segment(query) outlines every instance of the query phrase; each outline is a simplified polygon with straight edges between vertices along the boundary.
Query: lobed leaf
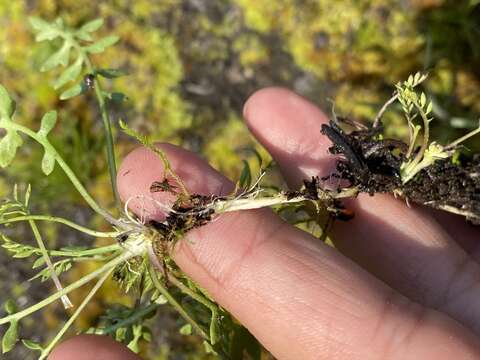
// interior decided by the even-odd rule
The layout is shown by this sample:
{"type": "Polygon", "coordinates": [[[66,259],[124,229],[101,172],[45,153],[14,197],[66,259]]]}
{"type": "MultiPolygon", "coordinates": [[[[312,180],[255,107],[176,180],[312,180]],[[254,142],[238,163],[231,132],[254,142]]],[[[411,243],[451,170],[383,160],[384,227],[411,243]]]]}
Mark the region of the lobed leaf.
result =
{"type": "Polygon", "coordinates": [[[16,320],[12,320],[8,329],[5,333],[2,340],[2,353],[6,353],[12,350],[17,342],[18,340],[18,323],[16,320]]]}
{"type": "Polygon", "coordinates": [[[65,66],[68,64],[70,57],[70,51],[72,46],[69,42],[65,42],[61,48],[56,52],[49,57],[43,64],[40,69],[41,73],[42,72],[48,71],[60,65],[65,66]]]}
{"type": "Polygon", "coordinates": [[[79,30],[81,32],[94,32],[101,28],[104,22],[105,21],[101,18],[98,18],[88,22],[82,26],[79,30]]]}
{"type": "Polygon", "coordinates": [[[111,35],[103,38],[99,40],[93,44],[88,46],[84,48],[85,50],[86,51],[92,54],[97,54],[103,52],[106,48],[111,46],[118,42],[119,38],[119,37],[115,35],[111,35]]]}
{"type": "Polygon", "coordinates": [[[36,31],[45,31],[50,29],[52,25],[46,21],[38,17],[31,16],[33,17],[29,17],[28,21],[32,28],[36,31]]]}
{"type": "Polygon", "coordinates": [[[29,349],[34,350],[41,351],[45,350],[44,349],[39,343],[32,340],[29,340],[25,339],[23,340],[22,341],[23,345],[29,349]]]}
{"type": "Polygon", "coordinates": [[[128,73],[126,70],[120,69],[99,69],[95,72],[99,75],[105,78],[112,79],[128,75],[128,73]]]}
{"type": "Polygon", "coordinates": [[[82,70],[83,62],[83,60],[80,56],[72,65],[65,69],[58,79],[54,82],[54,89],[58,89],[63,86],[69,82],[74,80],[78,77],[82,70]]]}
{"type": "Polygon", "coordinates": [[[82,83],[78,83],[80,84],[77,84],[64,91],[60,96],[60,100],[66,100],[79,95],[82,94],[85,90],[84,86],[82,86],[82,83]]]}
{"type": "Polygon", "coordinates": [[[10,165],[16,154],[18,148],[23,144],[23,140],[17,132],[13,130],[7,130],[7,134],[0,140],[0,167],[4,168],[10,165]]]}
{"type": "MultiPolygon", "coordinates": [[[[64,272],[68,271],[72,266],[72,260],[70,259],[65,259],[67,260],[62,260],[57,262],[53,264],[54,270],[57,276],[64,272]]],[[[40,278],[42,283],[43,282],[44,282],[52,277],[52,270],[48,267],[47,267],[41,271],[34,276],[29,279],[29,281],[31,281],[40,278]]]]}
{"type": "Polygon", "coordinates": [[[49,175],[53,172],[56,160],[55,159],[55,154],[51,152],[47,151],[45,151],[42,161],[41,167],[44,174],[48,176],[49,175]]]}
{"type": "Polygon", "coordinates": [[[191,324],[185,324],[179,329],[179,333],[183,335],[191,335],[192,333],[192,328],[191,324]]]}
{"type": "Polygon", "coordinates": [[[46,262],[44,257],[43,256],[38,258],[37,257],[37,261],[36,259],[32,266],[32,269],[35,269],[45,264],[45,262],[46,262]]]}
{"type": "Polygon", "coordinates": [[[9,299],[5,302],[4,306],[4,310],[5,308],[6,313],[10,315],[15,313],[19,310],[17,310],[17,306],[14,300],[10,299],[9,299]]]}
{"type": "Polygon", "coordinates": [[[15,110],[15,103],[11,98],[6,88],[1,85],[0,86],[0,116],[7,118],[11,118],[15,110]]]}
{"type": "Polygon", "coordinates": [[[48,135],[55,126],[57,121],[57,112],[54,110],[48,112],[42,117],[41,122],[40,130],[38,132],[39,135],[45,137],[48,135]]]}
{"type": "Polygon", "coordinates": [[[106,96],[108,99],[114,102],[120,103],[128,100],[128,97],[124,94],[120,92],[114,92],[110,93],[107,93],[106,96]]]}

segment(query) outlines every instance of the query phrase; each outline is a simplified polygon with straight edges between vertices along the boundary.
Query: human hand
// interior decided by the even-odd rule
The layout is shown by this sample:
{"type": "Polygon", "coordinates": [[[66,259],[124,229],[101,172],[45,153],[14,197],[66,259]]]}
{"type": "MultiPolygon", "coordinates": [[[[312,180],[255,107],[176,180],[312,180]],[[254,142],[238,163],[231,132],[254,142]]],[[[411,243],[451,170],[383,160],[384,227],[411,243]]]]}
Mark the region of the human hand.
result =
{"type": "MultiPolygon", "coordinates": [[[[179,242],[173,255],[178,265],[222,306],[228,310],[249,329],[276,358],[285,359],[480,359],[480,305],[480,273],[479,230],[465,224],[463,219],[438,213],[419,207],[408,208],[405,203],[386,195],[362,196],[348,204],[357,214],[353,221],[333,226],[332,235],[336,250],[288,224],[266,209],[224,214],[216,221],[187,233],[187,241],[179,242]]],[[[327,121],[325,115],[313,105],[288,90],[271,88],[259,91],[250,98],[245,107],[245,117],[250,130],[278,162],[290,187],[297,187],[303,179],[328,173],[333,161],[326,151],[331,144],[319,131],[321,124],[327,121]]],[[[172,145],[160,145],[166,152],[174,169],[184,180],[191,192],[206,194],[228,192],[233,187],[230,182],[195,155],[172,145]]],[[[118,179],[119,190],[123,199],[140,194],[151,196],[149,188],[152,183],[163,176],[162,162],[150,151],[140,148],[131,153],[123,162],[118,179]]],[[[136,355],[109,339],[95,336],[80,336],[60,344],[49,359],[121,359],[137,359],[136,355]]],[[[155,207],[140,201],[131,201],[131,209],[137,212],[143,207],[154,213],[155,207]]]]}

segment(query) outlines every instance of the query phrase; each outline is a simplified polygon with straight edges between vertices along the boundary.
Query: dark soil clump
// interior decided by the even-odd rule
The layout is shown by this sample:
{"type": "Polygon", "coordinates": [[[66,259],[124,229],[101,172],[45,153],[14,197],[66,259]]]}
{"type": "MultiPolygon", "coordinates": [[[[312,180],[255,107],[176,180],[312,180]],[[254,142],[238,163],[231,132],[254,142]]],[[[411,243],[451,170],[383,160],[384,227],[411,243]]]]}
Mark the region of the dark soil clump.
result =
{"type": "MultiPolygon", "coordinates": [[[[446,206],[451,207],[475,214],[480,214],[480,155],[476,154],[472,159],[464,161],[466,163],[455,164],[449,159],[436,161],[433,165],[423,170],[403,187],[403,192],[407,198],[415,199],[415,201],[436,207],[446,206]]],[[[475,222],[473,218],[469,220],[475,222]]]]}
{"type": "Polygon", "coordinates": [[[358,130],[346,133],[335,123],[331,121],[329,125],[322,125],[321,131],[332,141],[333,146],[328,149],[333,154],[339,154],[343,157],[337,161],[336,168],[337,172],[324,179],[334,176],[348,182],[348,187],[356,187],[360,191],[372,195],[376,193],[397,193],[411,201],[436,208],[463,214],[467,219],[476,224],[480,224],[480,154],[454,162],[451,158],[436,161],[430,166],[422,170],[411,180],[403,184],[400,175],[400,167],[406,158],[407,144],[397,140],[382,138],[382,127],[358,130]]]}

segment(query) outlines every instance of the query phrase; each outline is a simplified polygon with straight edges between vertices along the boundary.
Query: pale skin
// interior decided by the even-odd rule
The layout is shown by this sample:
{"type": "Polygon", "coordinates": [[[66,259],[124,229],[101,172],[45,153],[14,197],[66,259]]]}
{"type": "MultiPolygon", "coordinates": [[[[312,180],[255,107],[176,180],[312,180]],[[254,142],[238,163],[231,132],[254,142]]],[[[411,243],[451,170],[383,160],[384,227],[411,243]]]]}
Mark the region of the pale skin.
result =
{"type": "MultiPolygon", "coordinates": [[[[416,206],[408,208],[405,202],[386,195],[372,197],[362,196],[349,202],[357,217],[348,223],[336,223],[332,232],[336,250],[284,222],[268,209],[241,212],[222,215],[217,221],[187,233],[188,241],[181,241],[173,253],[177,264],[248,328],[277,359],[480,359],[480,229],[467,225],[463,219],[416,206]]],[[[328,174],[334,161],[328,153],[329,142],[320,132],[320,127],[328,118],[311,103],[288,90],[279,88],[267,88],[257,92],[246,102],[244,114],[248,128],[279,164],[290,188],[298,187],[302,180],[311,176],[328,174]]],[[[196,155],[174,146],[163,144],[170,161],[191,192],[206,194],[228,192],[233,184],[196,155]]],[[[162,162],[148,150],[139,148],[126,157],[119,171],[118,186],[123,200],[138,194],[150,196],[149,185],[163,178],[162,162]]],[[[92,336],[77,336],[59,345],[48,359],[54,360],[113,359],[122,360],[139,359],[136,355],[107,338],[92,336]]],[[[151,217],[161,216],[152,204],[141,200],[132,203],[131,210],[139,212],[143,207],[151,217]]]]}

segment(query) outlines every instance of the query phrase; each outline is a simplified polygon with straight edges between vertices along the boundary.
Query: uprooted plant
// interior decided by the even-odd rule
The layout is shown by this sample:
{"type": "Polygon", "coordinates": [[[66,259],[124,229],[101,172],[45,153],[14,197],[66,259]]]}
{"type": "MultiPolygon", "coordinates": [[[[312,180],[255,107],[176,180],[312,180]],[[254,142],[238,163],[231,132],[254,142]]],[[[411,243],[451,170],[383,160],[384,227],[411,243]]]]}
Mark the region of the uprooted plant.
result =
{"type": "MultiPolygon", "coordinates": [[[[36,304],[20,310],[11,299],[4,304],[7,315],[0,319],[0,325],[8,325],[2,341],[3,353],[10,351],[21,337],[20,323],[22,319],[58,300],[67,308],[74,306],[68,297],[70,292],[92,281],[96,283],[54,338],[46,346],[23,338],[23,345],[40,352],[39,358],[44,359],[67,331],[105,281],[111,276],[118,282],[122,290],[138,297],[138,307],[121,311],[108,310],[101,326],[87,330],[91,333],[110,335],[137,351],[139,341],[150,339],[142,320],[153,315],[159,306],[169,302],[187,322],[180,332],[187,334],[193,332],[203,339],[208,350],[225,358],[239,356],[232,352],[248,353],[254,359],[260,358],[260,347],[250,334],[178,268],[169,255],[173,247],[188,231],[206,224],[228,212],[270,207],[285,207],[311,203],[310,219],[317,220],[320,211],[326,211],[332,219],[349,220],[353,215],[342,204],[342,199],[354,197],[361,192],[372,194],[383,192],[465,216],[470,221],[480,223],[480,156],[459,156],[460,143],[480,132],[480,127],[449,145],[443,146],[429,140],[432,105],[424,94],[415,90],[427,77],[419,73],[397,85],[395,95],[385,104],[371,127],[346,119],[334,118],[320,129],[332,142],[331,153],[343,155],[337,162],[337,172],[321,178],[306,179],[302,188],[296,191],[273,191],[261,185],[269,166],[262,167],[259,176],[255,179],[246,165],[234,191],[226,196],[191,194],[171,167],[165,154],[148,139],[121,122],[121,128],[159,156],[164,165],[164,177],[151,184],[151,192],[168,192],[176,196],[173,204],[155,202],[166,214],[166,219],[146,222],[129,212],[127,203],[123,212],[116,216],[98,204],[49,140],[49,134],[57,122],[57,113],[49,110],[41,120],[39,130],[35,131],[20,124],[15,117],[15,104],[5,88],[0,86],[0,129],[6,132],[0,143],[0,165],[5,168],[13,161],[16,153],[26,137],[41,145],[44,155],[41,167],[47,177],[58,165],[88,205],[112,227],[109,232],[93,230],[62,217],[35,214],[30,211],[31,188],[27,187],[23,194],[16,186],[11,197],[0,205],[0,225],[10,227],[19,222],[28,222],[36,242],[36,247],[17,241],[2,233],[3,247],[15,258],[34,259],[32,268],[40,271],[30,279],[53,280],[57,291],[36,304]],[[91,236],[111,239],[111,244],[101,247],[47,250],[38,225],[39,221],[57,223],[91,236]],[[388,106],[396,101],[400,102],[410,130],[410,143],[384,138],[381,119],[388,106]],[[78,262],[87,260],[100,263],[96,270],[66,286],[62,286],[60,277],[78,262]],[[339,185],[333,188],[326,180],[337,177],[339,185]],[[341,128],[341,123],[354,129],[348,133],[341,128]]],[[[88,55],[100,52],[117,41],[117,37],[108,37],[95,42],[92,35],[102,24],[102,20],[94,20],[77,29],[69,29],[60,20],[50,23],[40,19],[31,19],[38,41],[59,41],[59,50],[48,59],[42,69],[46,71],[61,65],[67,66],[55,83],[57,89],[75,81],[74,86],[62,93],[61,98],[66,99],[94,89],[105,127],[108,165],[115,199],[116,195],[114,150],[107,101],[119,96],[102,90],[100,78],[111,79],[124,74],[121,70],[96,68],[88,55]]]]}

